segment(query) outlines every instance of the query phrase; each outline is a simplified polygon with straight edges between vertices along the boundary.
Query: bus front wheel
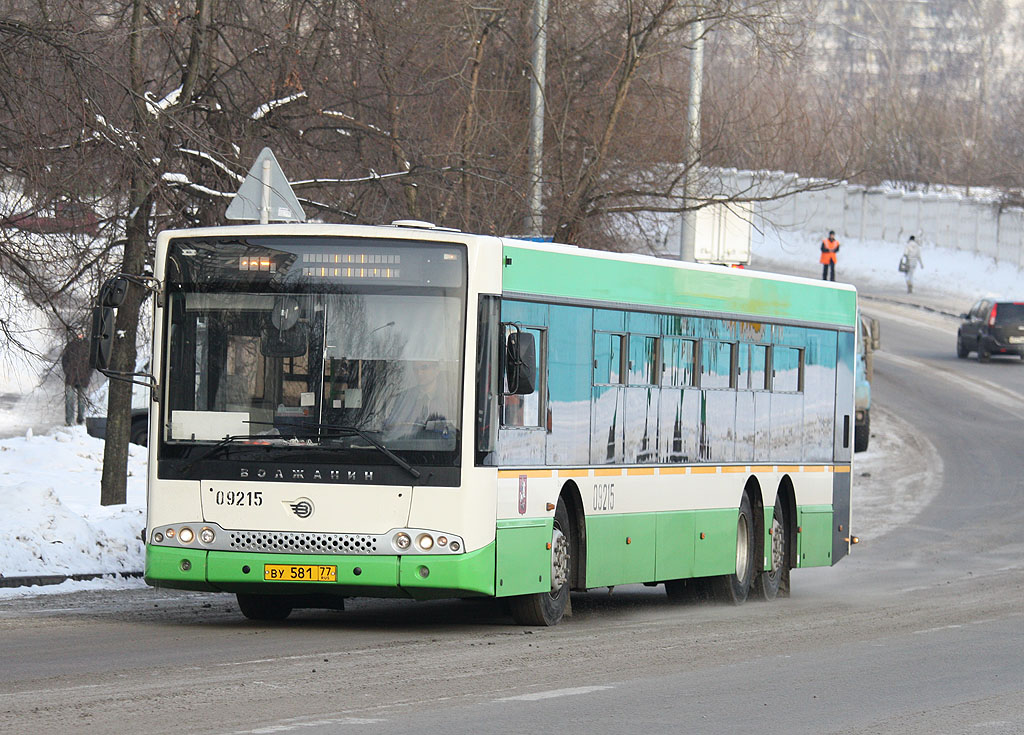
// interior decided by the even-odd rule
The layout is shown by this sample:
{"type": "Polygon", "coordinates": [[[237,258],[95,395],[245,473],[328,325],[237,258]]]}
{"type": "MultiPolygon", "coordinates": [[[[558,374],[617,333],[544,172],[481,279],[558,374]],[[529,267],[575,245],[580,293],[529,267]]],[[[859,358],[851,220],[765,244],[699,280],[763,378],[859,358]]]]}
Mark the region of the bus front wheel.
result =
{"type": "Polygon", "coordinates": [[[553,626],[561,620],[567,609],[571,584],[570,573],[573,552],[571,540],[572,536],[568,512],[564,502],[560,497],[557,504],[553,524],[551,548],[551,591],[515,596],[508,599],[509,610],[515,622],[522,625],[553,626]]]}
{"type": "Polygon", "coordinates": [[[250,620],[265,621],[281,621],[286,619],[292,611],[293,607],[289,598],[285,596],[249,594],[238,593],[236,597],[242,614],[250,620]]]}
{"type": "Polygon", "coordinates": [[[737,525],[736,562],[735,573],[712,578],[711,582],[716,598],[723,602],[739,605],[745,601],[751,588],[755,571],[754,524],[751,504],[748,495],[744,493],[738,512],[737,525]]]}

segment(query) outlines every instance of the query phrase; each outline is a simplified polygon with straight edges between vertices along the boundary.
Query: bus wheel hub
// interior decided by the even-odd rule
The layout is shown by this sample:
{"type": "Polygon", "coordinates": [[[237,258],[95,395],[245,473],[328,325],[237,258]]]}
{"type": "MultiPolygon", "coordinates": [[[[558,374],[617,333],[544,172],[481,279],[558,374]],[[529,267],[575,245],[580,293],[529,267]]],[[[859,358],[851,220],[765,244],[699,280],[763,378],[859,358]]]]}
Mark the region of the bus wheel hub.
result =
{"type": "Polygon", "coordinates": [[[553,530],[551,558],[551,591],[556,592],[568,582],[569,554],[569,545],[567,537],[557,528],[553,530]]]}

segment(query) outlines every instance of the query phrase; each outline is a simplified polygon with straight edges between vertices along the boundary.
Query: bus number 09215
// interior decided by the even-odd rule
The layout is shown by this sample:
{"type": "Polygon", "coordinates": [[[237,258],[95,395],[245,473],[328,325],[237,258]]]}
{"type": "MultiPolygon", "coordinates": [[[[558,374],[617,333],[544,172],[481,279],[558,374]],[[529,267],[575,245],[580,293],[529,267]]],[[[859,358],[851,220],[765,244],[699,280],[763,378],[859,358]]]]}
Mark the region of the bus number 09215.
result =
{"type": "Polygon", "coordinates": [[[593,502],[593,510],[613,510],[615,502],[615,483],[595,483],[594,487],[593,502]]]}
{"type": "Polygon", "coordinates": [[[216,505],[242,506],[260,506],[263,504],[262,491],[227,491],[219,490],[215,492],[215,501],[216,505]]]}

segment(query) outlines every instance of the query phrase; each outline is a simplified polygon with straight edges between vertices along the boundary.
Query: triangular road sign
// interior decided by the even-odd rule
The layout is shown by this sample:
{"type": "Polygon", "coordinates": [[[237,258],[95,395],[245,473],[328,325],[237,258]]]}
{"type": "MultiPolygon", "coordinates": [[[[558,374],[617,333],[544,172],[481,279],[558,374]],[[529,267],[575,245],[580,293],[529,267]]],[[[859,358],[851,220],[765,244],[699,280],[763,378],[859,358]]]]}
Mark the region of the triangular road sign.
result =
{"type": "Polygon", "coordinates": [[[270,148],[263,148],[226,211],[225,218],[231,220],[253,220],[261,222],[278,221],[305,222],[306,217],[288,181],[270,148]]]}

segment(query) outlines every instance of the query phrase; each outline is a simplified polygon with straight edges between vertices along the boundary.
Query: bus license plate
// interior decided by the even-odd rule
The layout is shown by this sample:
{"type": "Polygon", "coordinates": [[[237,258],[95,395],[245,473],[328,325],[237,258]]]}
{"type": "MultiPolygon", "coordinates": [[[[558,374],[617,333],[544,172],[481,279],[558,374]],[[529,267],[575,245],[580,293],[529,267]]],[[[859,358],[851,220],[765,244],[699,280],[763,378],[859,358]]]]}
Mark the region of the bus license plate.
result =
{"type": "Polygon", "coordinates": [[[264,569],[264,581],[273,581],[336,582],[337,568],[332,565],[297,565],[265,564],[264,569]]]}

